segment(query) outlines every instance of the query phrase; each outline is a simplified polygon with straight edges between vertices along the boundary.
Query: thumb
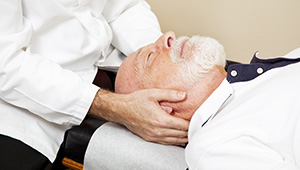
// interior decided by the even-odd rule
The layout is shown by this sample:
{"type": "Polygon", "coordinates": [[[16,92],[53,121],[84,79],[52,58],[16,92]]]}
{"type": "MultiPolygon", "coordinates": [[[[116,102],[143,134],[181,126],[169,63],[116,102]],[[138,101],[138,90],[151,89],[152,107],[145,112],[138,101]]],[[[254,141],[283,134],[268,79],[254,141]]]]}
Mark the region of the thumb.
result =
{"type": "Polygon", "coordinates": [[[175,90],[167,89],[153,89],[153,92],[151,96],[152,98],[158,101],[162,101],[177,102],[184,100],[186,97],[186,92],[179,91],[175,90]]]}

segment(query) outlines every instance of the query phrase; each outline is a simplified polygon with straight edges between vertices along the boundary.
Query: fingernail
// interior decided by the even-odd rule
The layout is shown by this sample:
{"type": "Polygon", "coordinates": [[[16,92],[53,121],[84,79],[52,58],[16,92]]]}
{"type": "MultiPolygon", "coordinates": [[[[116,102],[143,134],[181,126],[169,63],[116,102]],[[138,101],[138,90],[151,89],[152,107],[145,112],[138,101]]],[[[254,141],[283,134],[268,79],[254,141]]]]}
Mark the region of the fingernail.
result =
{"type": "Polygon", "coordinates": [[[185,92],[178,92],[177,94],[179,98],[185,98],[186,94],[185,92]]]}

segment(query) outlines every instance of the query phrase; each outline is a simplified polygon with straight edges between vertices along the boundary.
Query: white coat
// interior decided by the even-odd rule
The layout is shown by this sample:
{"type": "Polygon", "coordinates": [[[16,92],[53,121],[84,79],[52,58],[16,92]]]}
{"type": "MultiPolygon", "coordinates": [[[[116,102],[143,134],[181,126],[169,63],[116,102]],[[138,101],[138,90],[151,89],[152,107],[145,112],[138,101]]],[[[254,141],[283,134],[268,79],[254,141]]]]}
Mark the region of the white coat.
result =
{"type": "Polygon", "coordinates": [[[128,55],[142,46],[155,41],[161,34],[159,25],[155,16],[150,10],[149,5],[143,0],[22,0],[0,0],[0,7],[0,118],[0,133],[20,140],[45,155],[50,161],[54,161],[65,131],[72,125],[79,125],[86,115],[96,93],[98,89],[92,82],[97,70],[97,65],[110,68],[106,61],[116,67],[120,61],[119,57],[123,54],[128,55]]]}

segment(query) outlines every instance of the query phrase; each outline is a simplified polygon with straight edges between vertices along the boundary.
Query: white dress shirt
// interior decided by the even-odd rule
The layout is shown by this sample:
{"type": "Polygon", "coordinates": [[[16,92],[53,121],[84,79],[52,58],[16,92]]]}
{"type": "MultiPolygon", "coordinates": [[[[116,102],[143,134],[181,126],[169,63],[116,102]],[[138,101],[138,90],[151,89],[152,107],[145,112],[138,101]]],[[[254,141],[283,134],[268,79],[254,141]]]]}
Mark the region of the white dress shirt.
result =
{"type": "Polygon", "coordinates": [[[20,140],[42,153],[51,161],[55,160],[56,154],[63,139],[64,132],[72,125],[80,124],[88,110],[98,89],[92,82],[97,71],[97,66],[110,68],[110,63],[115,69],[121,61],[122,53],[127,55],[141,47],[156,40],[161,34],[159,25],[155,16],[151,11],[147,3],[143,0],[0,0],[0,109],[0,133],[20,140]]]}
{"type": "MultiPolygon", "coordinates": [[[[300,169],[300,87],[300,62],[295,63],[266,70],[259,64],[255,71],[258,76],[252,80],[239,82],[229,83],[227,80],[231,77],[243,76],[243,72],[236,71],[234,65],[232,70],[228,72],[227,79],[225,79],[219,87],[199,108],[191,119],[188,137],[189,137],[189,143],[186,149],[186,160],[190,170],[266,170],[270,169],[275,170],[296,170],[300,169]]],[[[250,65],[245,65],[244,69],[250,65]]]]}

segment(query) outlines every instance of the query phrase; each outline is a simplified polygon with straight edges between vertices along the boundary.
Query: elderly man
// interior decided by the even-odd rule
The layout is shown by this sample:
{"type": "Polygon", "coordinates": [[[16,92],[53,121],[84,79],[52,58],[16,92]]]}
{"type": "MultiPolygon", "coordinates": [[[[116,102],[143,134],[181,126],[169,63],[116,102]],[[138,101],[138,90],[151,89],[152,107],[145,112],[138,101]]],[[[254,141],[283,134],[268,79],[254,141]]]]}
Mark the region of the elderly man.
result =
{"type": "MultiPolygon", "coordinates": [[[[128,57],[121,66],[118,72],[116,80],[116,92],[121,93],[129,93],[139,89],[158,88],[174,89],[186,91],[187,99],[181,102],[161,102],[160,104],[168,113],[190,121],[188,136],[189,142],[185,152],[186,161],[190,169],[227,169],[234,170],[247,169],[251,170],[256,169],[300,169],[300,108],[299,104],[300,98],[300,58],[289,58],[285,57],[270,59],[258,59],[256,53],[250,64],[229,66],[227,74],[223,68],[225,63],[225,53],[223,47],[215,40],[211,38],[195,36],[191,38],[183,37],[176,39],[174,33],[168,31],[155,43],[140,49],[128,57]]],[[[293,53],[299,55],[299,49],[293,53]]]]}

